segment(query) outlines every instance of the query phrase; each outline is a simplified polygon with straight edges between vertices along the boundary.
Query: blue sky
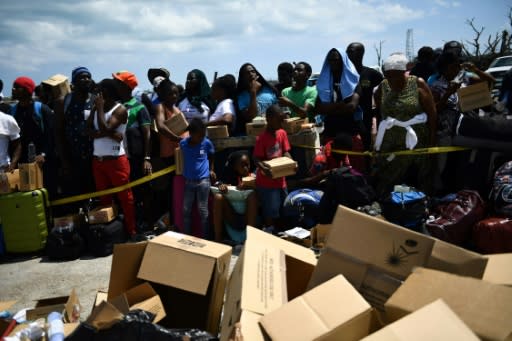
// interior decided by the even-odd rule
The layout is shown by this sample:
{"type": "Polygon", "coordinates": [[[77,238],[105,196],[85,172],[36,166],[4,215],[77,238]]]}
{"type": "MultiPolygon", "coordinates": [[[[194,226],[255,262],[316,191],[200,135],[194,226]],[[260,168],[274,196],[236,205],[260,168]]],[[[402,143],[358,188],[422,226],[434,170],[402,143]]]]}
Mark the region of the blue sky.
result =
{"type": "Polygon", "coordinates": [[[475,0],[434,0],[412,1],[376,0],[300,0],[216,1],[204,0],[142,1],[120,0],[100,1],[18,0],[0,3],[2,18],[0,25],[0,77],[4,82],[4,95],[10,95],[12,82],[17,76],[24,75],[31,77],[38,83],[57,73],[69,76],[75,66],[86,66],[92,71],[94,80],[99,81],[117,70],[130,70],[138,76],[140,85],[143,89],[151,88],[145,74],[150,67],[165,67],[171,71],[171,78],[178,83],[183,83],[188,71],[197,68],[203,70],[211,82],[215,70],[220,74],[231,73],[237,75],[239,67],[246,62],[251,62],[267,79],[276,78],[276,66],[283,61],[305,61],[310,63],[315,71],[320,70],[326,53],[332,47],[344,49],[350,42],[359,41],[366,45],[365,65],[375,65],[377,61],[374,46],[383,41],[383,57],[398,51],[405,52],[406,31],[413,28],[415,52],[422,46],[440,47],[448,40],[466,41],[473,38],[473,31],[464,21],[475,17],[475,25],[485,27],[484,37],[508,28],[506,15],[512,3],[508,0],[479,1],[475,0]]]}

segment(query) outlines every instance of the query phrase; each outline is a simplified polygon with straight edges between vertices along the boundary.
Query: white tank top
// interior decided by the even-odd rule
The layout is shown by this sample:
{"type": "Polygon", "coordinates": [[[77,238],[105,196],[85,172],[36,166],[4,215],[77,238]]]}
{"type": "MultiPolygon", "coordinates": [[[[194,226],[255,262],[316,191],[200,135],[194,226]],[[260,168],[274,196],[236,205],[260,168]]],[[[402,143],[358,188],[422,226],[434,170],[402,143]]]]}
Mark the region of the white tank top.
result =
{"type": "MultiPolygon", "coordinates": [[[[125,155],[125,150],[122,141],[118,142],[111,138],[107,137],[100,138],[94,139],[94,156],[118,156],[125,155]]],[[[114,105],[112,109],[105,114],[105,121],[108,123],[112,115],[112,114],[120,104],[114,105]]],[[[127,123],[122,123],[116,128],[116,132],[120,133],[124,136],[126,128],[127,123]]],[[[94,125],[95,129],[99,129],[98,126],[97,116],[95,114],[94,121],[94,125]]]]}

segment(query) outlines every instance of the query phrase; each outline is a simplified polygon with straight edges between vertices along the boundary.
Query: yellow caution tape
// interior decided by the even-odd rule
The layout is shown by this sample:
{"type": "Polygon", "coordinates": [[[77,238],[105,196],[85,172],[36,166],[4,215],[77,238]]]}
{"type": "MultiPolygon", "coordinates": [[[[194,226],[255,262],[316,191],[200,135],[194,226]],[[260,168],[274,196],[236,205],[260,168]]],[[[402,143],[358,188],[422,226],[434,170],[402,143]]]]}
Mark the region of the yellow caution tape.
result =
{"type": "MultiPolygon", "coordinates": [[[[442,147],[437,147],[421,148],[410,150],[405,150],[389,152],[366,151],[360,152],[349,150],[342,150],[336,149],[330,150],[334,153],[351,155],[366,156],[375,157],[373,156],[397,155],[414,155],[433,154],[453,152],[461,151],[465,150],[469,150],[472,148],[453,146],[446,146],[442,147]]],[[[317,147],[303,145],[295,145],[293,146],[308,149],[320,149],[317,147]]]]}
{"type": "Polygon", "coordinates": [[[67,204],[91,198],[107,195],[114,194],[125,190],[145,183],[172,172],[176,170],[176,166],[174,165],[168,167],[136,180],[127,184],[113,188],[96,192],[88,193],[65,198],[55,200],[50,202],[50,206],[55,206],[67,204]]]}

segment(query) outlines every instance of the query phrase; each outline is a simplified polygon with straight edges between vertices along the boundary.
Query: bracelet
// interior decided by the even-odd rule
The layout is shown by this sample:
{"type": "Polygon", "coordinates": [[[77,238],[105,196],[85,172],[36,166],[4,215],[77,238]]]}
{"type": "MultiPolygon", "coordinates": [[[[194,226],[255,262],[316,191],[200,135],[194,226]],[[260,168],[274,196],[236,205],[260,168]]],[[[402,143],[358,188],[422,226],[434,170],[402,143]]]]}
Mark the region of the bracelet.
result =
{"type": "Polygon", "coordinates": [[[145,156],[144,159],[146,161],[150,161],[151,159],[151,157],[149,156],[145,156]]]}

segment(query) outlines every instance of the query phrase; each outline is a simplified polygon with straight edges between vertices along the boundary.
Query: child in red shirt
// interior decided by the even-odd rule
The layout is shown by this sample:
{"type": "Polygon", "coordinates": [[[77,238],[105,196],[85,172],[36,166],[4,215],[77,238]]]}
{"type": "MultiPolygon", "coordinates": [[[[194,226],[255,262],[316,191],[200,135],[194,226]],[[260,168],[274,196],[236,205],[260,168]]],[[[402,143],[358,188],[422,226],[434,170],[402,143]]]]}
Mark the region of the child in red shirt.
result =
{"type": "Polygon", "coordinates": [[[277,105],[272,105],[266,110],[267,129],[257,137],[253,154],[255,163],[257,167],[256,180],[256,187],[259,200],[262,205],[264,225],[265,230],[272,232],[274,228],[275,221],[280,215],[280,210],[287,195],[287,186],[285,177],[272,179],[271,169],[262,162],[284,156],[290,157],[290,146],[286,132],[282,128],[282,123],[286,117],[281,108],[277,105]]]}

